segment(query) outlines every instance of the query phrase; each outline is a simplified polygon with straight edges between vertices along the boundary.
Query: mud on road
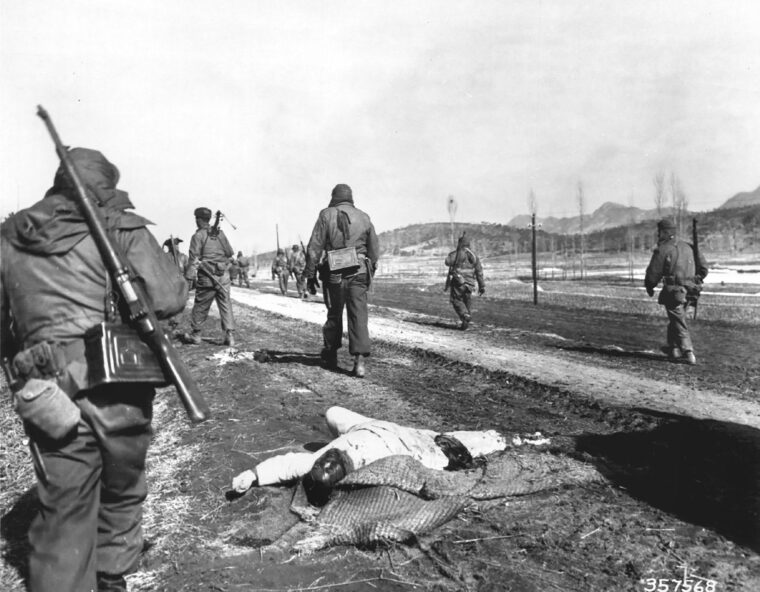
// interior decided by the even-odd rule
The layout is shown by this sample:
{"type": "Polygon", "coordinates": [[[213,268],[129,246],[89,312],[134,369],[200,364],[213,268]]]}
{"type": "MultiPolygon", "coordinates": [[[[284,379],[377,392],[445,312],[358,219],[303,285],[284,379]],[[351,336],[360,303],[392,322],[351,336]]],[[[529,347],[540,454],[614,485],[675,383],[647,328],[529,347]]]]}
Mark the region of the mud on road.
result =
{"type": "Polygon", "coordinates": [[[666,363],[661,355],[629,333],[663,331],[663,319],[589,319],[567,310],[542,310],[540,315],[525,305],[479,302],[476,325],[466,333],[457,331],[442,295],[418,290],[404,303],[402,289],[377,283],[373,299],[371,331],[376,342],[365,380],[352,378],[347,352],[342,355],[337,373],[322,369],[319,358],[323,304],[275,295],[266,283],[257,290],[234,290],[238,328],[237,360],[222,364],[222,336],[213,318],[207,324],[209,337],[199,346],[178,345],[213,408],[213,420],[189,427],[171,391],[160,394],[156,441],[151,454],[151,494],[146,511],[146,533],[151,542],[138,572],[129,579],[133,590],[646,590],[654,579],[704,578],[718,590],[748,590],[760,588],[760,438],[757,393],[753,390],[758,354],[742,343],[759,337],[729,326],[710,326],[711,346],[732,359],[729,368],[704,361],[694,369],[666,363]],[[291,450],[313,449],[331,439],[322,414],[331,405],[341,405],[370,416],[438,430],[497,429],[509,436],[539,431],[551,440],[548,450],[595,466],[603,480],[470,507],[453,521],[408,545],[393,544],[370,548],[337,547],[306,555],[268,554],[261,551],[299,520],[288,510],[295,486],[255,488],[236,500],[225,498],[232,476],[270,456],[291,450]],[[266,352],[266,361],[246,356],[244,352],[266,352]],[[699,395],[690,409],[689,393],[699,395]],[[556,368],[573,375],[557,376],[556,368]]]}

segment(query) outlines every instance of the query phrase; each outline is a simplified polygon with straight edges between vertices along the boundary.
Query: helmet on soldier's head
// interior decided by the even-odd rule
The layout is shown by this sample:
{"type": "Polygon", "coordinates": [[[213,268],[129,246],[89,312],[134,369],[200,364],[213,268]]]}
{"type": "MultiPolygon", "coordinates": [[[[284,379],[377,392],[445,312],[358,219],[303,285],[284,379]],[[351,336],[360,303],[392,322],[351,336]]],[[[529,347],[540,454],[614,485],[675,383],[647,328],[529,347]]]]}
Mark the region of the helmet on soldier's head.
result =
{"type": "Polygon", "coordinates": [[[284,250],[282,248],[278,248],[280,249],[277,249],[277,254],[280,255],[284,255],[284,250]]]}
{"type": "Polygon", "coordinates": [[[292,249],[294,251],[298,251],[300,250],[300,246],[297,244],[293,244],[292,249]]]}
{"type": "Polygon", "coordinates": [[[172,238],[174,239],[170,238],[166,239],[163,244],[165,246],[171,246],[172,240],[175,246],[176,245],[181,242],[183,242],[183,239],[176,237],[172,238]]]}
{"type": "Polygon", "coordinates": [[[199,207],[194,210],[194,216],[203,220],[210,221],[212,214],[211,209],[204,207],[199,207]]]}
{"type": "Polygon", "coordinates": [[[671,234],[675,233],[676,229],[675,224],[672,219],[668,218],[664,218],[659,221],[657,225],[658,231],[664,234],[671,234]]]}
{"type": "Polygon", "coordinates": [[[242,251],[239,251],[237,255],[238,257],[242,256],[242,251]]]}
{"type": "Polygon", "coordinates": [[[470,247],[471,245],[470,239],[467,237],[462,237],[461,242],[462,247],[470,247]]]}

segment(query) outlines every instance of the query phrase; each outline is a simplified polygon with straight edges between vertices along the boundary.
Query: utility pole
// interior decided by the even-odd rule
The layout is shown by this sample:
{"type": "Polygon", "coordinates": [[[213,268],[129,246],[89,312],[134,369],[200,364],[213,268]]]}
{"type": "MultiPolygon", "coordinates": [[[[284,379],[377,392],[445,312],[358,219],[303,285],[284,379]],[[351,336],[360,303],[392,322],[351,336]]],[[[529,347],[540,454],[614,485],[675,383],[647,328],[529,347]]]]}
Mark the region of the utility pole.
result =
{"type": "Polygon", "coordinates": [[[532,230],[532,269],[533,291],[533,297],[534,305],[538,305],[537,275],[537,247],[536,228],[541,226],[540,224],[536,225],[536,215],[534,210],[531,216],[531,221],[530,226],[532,230]]]}
{"type": "Polygon", "coordinates": [[[278,229],[278,225],[276,223],[276,244],[278,252],[280,250],[279,235],[278,229]]]}

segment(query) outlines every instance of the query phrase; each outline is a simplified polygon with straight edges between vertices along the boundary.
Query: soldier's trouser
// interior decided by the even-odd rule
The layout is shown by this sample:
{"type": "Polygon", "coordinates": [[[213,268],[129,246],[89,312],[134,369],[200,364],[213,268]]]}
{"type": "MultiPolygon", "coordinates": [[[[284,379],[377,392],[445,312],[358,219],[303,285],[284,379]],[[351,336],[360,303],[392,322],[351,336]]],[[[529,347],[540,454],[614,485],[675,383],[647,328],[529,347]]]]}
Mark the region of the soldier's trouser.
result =
{"type": "Polygon", "coordinates": [[[279,274],[278,279],[279,288],[282,294],[287,294],[289,276],[283,271],[279,274]]]}
{"type": "Polygon", "coordinates": [[[471,291],[469,286],[465,285],[460,287],[450,287],[450,302],[460,319],[460,320],[469,319],[471,314],[470,306],[471,300],[471,291]]]}
{"type": "Polygon", "coordinates": [[[244,281],[246,286],[246,287],[250,287],[250,285],[248,277],[248,268],[242,269],[242,267],[239,273],[239,286],[242,287],[243,283],[244,281]]]}
{"type": "Polygon", "coordinates": [[[199,275],[198,281],[195,292],[195,298],[191,316],[191,328],[193,332],[199,332],[207,318],[212,302],[216,301],[220,316],[222,329],[226,331],[233,331],[235,327],[230,295],[231,283],[228,274],[216,277],[222,287],[218,287],[207,278],[199,275]]]}
{"type": "Polygon", "coordinates": [[[306,293],[306,279],[304,273],[300,273],[294,272],[295,276],[296,286],[299,297],[306,293]]]}
{"type": "Polygon", "coordinates": [[[687,324],[687,319],[686,306],[683,302],[665,306],[669,322],[667,329],[667,341],[669,347],[678,347],[684,352],[693,351],[693,346],[687,324]]]}
{"type": "Polygon", "coordinates": [[[30,528],[29,587],[31,592],[87,592],[97,590],[96,573],[119,575],[134,569],[143,545],[142,527],[142,504],[146,497],[145,460],[151,437],[152,402],[155,392],[152,387],[114,384],[94,389],[76,400],[81,410],[81,419],[73,435],[61,442],[52,442],[31,431],[30,435],[39,447],[48,482],[44,483],[40,466],[35,458],[35,468],[38,478],[39,511],[30,528]]]}
{"type": "Polygon", "coordinates": [[[367,274],[365,273],[343,278],[337,284],[332,281],[323,282],[325,303],[328,309],[326,322],[323,327],[324,347],[331,350],[338,350],[342,344],[343,322],[343,310],[345,305],[348,325],[349,351],[351,355],[359,354],[365,356],[370,355],[370,343],[368,327],[367,293],[368,289],[367,274]]]}

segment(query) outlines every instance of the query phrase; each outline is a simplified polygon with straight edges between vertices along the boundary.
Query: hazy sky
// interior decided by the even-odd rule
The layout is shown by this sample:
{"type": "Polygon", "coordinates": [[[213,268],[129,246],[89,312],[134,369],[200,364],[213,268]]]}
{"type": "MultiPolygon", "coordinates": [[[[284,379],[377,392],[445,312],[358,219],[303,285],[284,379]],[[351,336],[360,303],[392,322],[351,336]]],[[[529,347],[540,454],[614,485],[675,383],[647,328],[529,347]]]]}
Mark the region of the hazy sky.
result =
{"type": "Polygon", "coordinates": [[[50,113],[65,143],[99,149],[123,172],[120,187],[129,192],[138,212],[153,220],[160,240],[172,233],[188,240],[194,228],[192,210],[199,205],[222,210],[238,230],[225,226],[235,250],[272,249],[278,224],[283,245],[308,237],[319,210],[327,205],[333,185],[346,182],[353,187],[356,204],[370,214],[378,231],[425,221],[448,221],[447,196],[458,200],[457,221],[503,222],[528,211],[527,193],[535,191],[539,216],[577,215],[576,184],[583,182],[588,212],[608,201],[653,208],[653,176],[657,170],[677,172],[693,210],[713,209],[733,194],[760,186],[760,3],[723,1],[426,0],[372,1],[133,0],[118,2],[99,0],[0,0],[0,214],[33,204],[50,185],[58,161],[35,106],[41,103],[50,113]]]}

